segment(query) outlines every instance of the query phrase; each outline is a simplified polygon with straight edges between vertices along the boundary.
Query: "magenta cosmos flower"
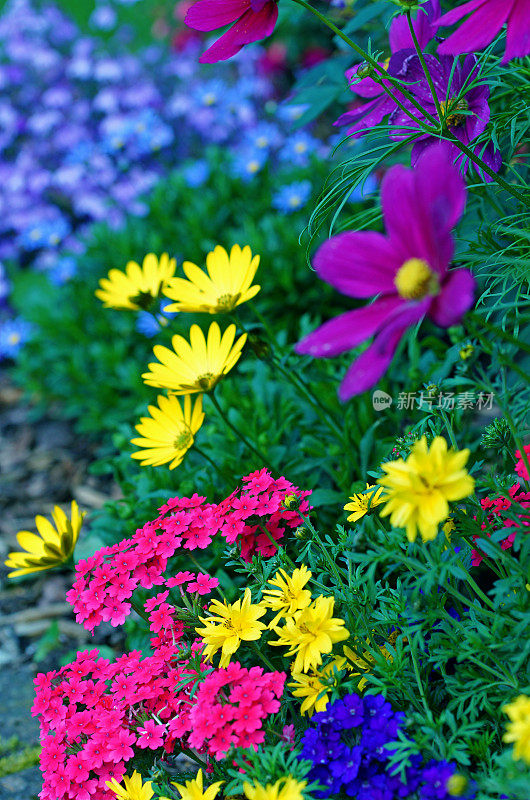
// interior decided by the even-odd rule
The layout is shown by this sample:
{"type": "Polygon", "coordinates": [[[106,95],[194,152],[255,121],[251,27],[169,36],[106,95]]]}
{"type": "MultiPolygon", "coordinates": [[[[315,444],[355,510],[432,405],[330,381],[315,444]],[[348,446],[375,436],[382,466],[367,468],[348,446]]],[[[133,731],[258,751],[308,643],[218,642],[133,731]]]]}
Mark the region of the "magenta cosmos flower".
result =
{"type": "Polygon", "coordinates": [[[202,31],[211,31],[230,24],[235,23],[218,40],[201,55],[199,61],[203,63],[212,63],[230,58],[241,50],[244,45],[265,38],[273,32],[278,16],[277,0],[198,0],[188,11],[185,21],[189,27],[202,31]]]}
{"type": "Polygon", "coordinates": [[[506,22],[507,24],[507,40],[503,64],[514,58],[530,54],[530,0],[471,0],[441,16],[439,22],[440,26],[450,26],[469,15],[462,25],[439,46],[438,52],[443,55],[455,55],[463,53],[471,53],[485,47],[491,43],[506,22]]]}
{"type": "Polygon", "coordinates": [[[339,389],[339,397],[343,401],[372,387],[385,372],[404,333],[426,315],[443,328],[456,324],[473,302],[474,279],[470,272],[463,269],[449,270],[454,248],[451,231],[463,213],[466,199],[465,184],[446,147],[441,144],[430,148],[420,156],[414,170],[399,165],[392,167],[383,179],[381,193],[383,214],[387,235],[371,231],[341,233],[325,242],[316,253],[314,263],[317,274],[344,294],[357,298],[378,297],[370,305],[350,311],[326,323],[296,345],[296,352],[319,357],[333,357],[355,347],[375,335],[374,341],[351,365],[339,389]]]}

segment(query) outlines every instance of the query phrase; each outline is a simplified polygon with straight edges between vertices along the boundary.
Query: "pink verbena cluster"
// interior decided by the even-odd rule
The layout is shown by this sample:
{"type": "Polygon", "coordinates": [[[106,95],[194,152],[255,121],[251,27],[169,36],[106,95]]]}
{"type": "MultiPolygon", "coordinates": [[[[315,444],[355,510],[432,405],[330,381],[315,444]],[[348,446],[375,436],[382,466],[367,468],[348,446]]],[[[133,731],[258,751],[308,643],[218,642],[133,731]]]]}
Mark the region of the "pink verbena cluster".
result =
{"type": "Polygon", "coordinates": [[[40,716],[42,755],[43,788],[40,794],[41,800],[109,800],[115,796],[105,784],[114,778],[119,782],[127,771],[126,764],[135,754],[135,748],[156,750],[162,746],[171,753],[175,739],[168,731],[169,722],[192,704],[191,691],[196,675],[184,653],[177,644],[159,646],[154,654],[143,658],[140,650],[125,654],[112,663],[108,659],[100,658],[98,650],[79,652],[75,661],[57,671],[39,675],[35,680],[36,697],[32,710],[33,716],[40,716]]]}
{"type": "Polygon", "coordinates": [[[187,746],[209,754],[218,760],[222,759],[231,747],[256,747],[264,741],[265,735],[262,723],[269,715],[278,711],[286,677],[284,672],[265,673],[261,667],[244,668],[237,662],[232,662],[225,668],[219,668],[210,673],[201,684],[197,692],[194,705],[170,723],[169,728],[179,739],[187,735],[187,746]]]}
{"type": "Polygon", "coordinates": [[[277,549],[276,543],[285,535],[286,527],[295,528],[304,521],[296,509],[288,506],[296,506],[303,515],[309,512],[309,505],[306,499],[312,492],[302,491],[282,477],[275,481],[265,468],[243,478],[243,486],[238,488],[217,507],[222,516],[220,532],[230,544],[236,542],[240,545],[242,559],[249,562],[255,554],[259,553],[264,557],[272,557],[277,549]]]}
{"type": "MultiPolygon", "coordinates": [[[[491,537],[492,530],[507,529],[517,529],[507,535],[501,543],[502,550],[511,548],[515,539],[517,531],[521,526],[530,527],[530,514],[517,514],[519,522],[504,516],[503,512],[511,507],[515,503],[530,511],[530,493],[522,492],[520,484],[516,483],[509,489],[509,497],[501,496],[494,498],[487,497],[481,500],[481,506],[487,513],[487,521],[481,525],[483,532],[482,536],[491,537]]],[[[479,566],[485,556],[479,549],[473,549],[472,554],[472,566],[479,566]]],[[[477,540],[480,536],[473,536],[473,541],[477,540]]]]}
{"type": "MultiPolygon", "coordinates": [[[[515,455],[518,460],[515,466],[515,471],[518,476],[524,480],[530,480],[530,476],[526,465],[523,460],[521,451],[517,449],[515,455]]],[[[524,451],[530,461],[530,444],[523,446],[524,451]]]]}
{"type": "MultiPolygon", "coordinates": [[[[130,598],[138,587],[149,589],[156,585],[170,588],[178,584],[166,582],[163,576],[169,561],[179,550],[205,549],[219,531],[229,544],[236,542],[240,545],[242,558],[249,562],[257,551],[266,558],[272,556],[278,547],[275,543],[285,535],[286,527],[294,528],[303,521],[298,512],[288,507],[292,502],[305,514],[310,509],[306,498],[311,492],[300,490],[284,478],[274,480],[266,469],[243,478],[244,485],[219,504],[206,503],[205,498],[195,494],[190,498],[172,498],[159,509],[159,516],[136,531],[132,537],[100,550],[92,557],[78,563],[76,570],[76,579],[66,598],[76,612],[76,621],[91,631],[102,622],[109,622],[114,626],[122,625],[131,610],[130,598]]],[[[213,586],[211,578],[190,573],[178,573],[193,575],[186,591],[205,595],[213,586]]]]}

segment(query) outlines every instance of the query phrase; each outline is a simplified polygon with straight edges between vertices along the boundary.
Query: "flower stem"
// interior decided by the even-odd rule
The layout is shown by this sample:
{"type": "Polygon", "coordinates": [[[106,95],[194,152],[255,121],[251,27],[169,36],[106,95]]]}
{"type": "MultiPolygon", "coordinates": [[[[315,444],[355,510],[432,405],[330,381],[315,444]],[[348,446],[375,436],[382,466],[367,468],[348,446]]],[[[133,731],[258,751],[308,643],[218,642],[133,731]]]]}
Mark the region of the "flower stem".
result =
{"type": "Polygon", "coordinates": [[[241,431],[234,425],[230,421],[227,414],[224,412],[212,391],[209,395],[210,399],[220,416],[226,424],[235,434],[254,454],[258,456],[265,466],[266,466],[273,472],[277,471],[268,461],[265,455],[251,443],[241,431]]]}
{"type": "Polygon", "coordinates": [[[425,58],[417,38],[411,16],[411,11],[407,10],[406,15],[411,35],[415,48],[417,54],[430,89],[440,122],[440,128],[443,128],[443,114],[439,100],[430,74],[426,64],[425,58]]]}
{"type": "MultiPolygon", "coordinates": [[[[201,449],[194,445],[194,450],[211,465],[212,465],[219,475],[223,480],[227,480],[227,476],[224,471],[220,468],[218,464],[215,463],[213,459],[209,456],[201,449]]],[[[232,483],[233,481],[233,476],[229,476],[232,483]]]]}

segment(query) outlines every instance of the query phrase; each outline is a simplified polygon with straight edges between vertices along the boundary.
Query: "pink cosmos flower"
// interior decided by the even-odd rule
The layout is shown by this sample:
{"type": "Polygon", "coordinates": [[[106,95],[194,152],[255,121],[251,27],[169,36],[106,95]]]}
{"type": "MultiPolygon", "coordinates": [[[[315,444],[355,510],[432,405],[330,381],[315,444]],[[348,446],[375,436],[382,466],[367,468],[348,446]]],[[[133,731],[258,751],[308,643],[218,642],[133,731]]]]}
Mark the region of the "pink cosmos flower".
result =
{"type": "Polygon", "coordinates": [[[227,59],[239,52],[244,45],[267,37],[273,32],[278,16],[277,0],[198,0],[189,10],[184,21],[189,27],[202,31],[212,31],[229,24],[234,23],[214,44],[205,51],[199,59],[200,63],[214,63],[218,61],[227,59]]]}
{"type": "Polygon", "coordinates": [[[457,323],[473,301],[474,279],[470,272],[463,269],[449,270],[454,247],[451,231],[463,213],[466,199],[465,184],[446,147],[440,144],[424,151],[413,170],[397,165],[388,170],[382,183],[382,205],[387,235],[374,232],[343,232],[325,242],[316,253],[314,265],[319,276],[344,294],[357,298],[377,297],[372,304],[348,312],[328,322],[298,343],[295,351],[317,357],[332,357],[356,347],[374,334],[375,340],[350,366],[339,390],[339,398],[344,401],[372,387],[387,370],[399,342],[406,331],[427,316],[443,328],[457,323]]]}
{"type": "Polygon", "coordinates": [[[530,0],[471,0],[445,14],[439,20],[440,26],[449,26],[461,20],[464,16],[469,15],[465,22],[440,45],[438,52],[443,55],[454,55],[473,52],[482,49],[491,43],[506,22],[507,24],[507,40],[503,64],[514,58],[530,54],[530,0]]]}

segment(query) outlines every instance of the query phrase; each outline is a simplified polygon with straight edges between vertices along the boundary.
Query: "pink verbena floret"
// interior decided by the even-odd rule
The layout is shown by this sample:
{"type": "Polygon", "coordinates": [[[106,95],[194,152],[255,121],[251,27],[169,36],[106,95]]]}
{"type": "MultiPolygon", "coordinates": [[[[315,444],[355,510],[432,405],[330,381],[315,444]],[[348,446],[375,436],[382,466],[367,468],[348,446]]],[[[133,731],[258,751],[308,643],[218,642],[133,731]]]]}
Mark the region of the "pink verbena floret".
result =
{"type": "MultiPolygon", "coordinates": [[[[501,548],[505,550],[510,549],[514,543],[517,532],[523,527],[530,528],[530,514],[516,514],[518,521],[506,516],[504,512],[511,508],[514,503],[530,511],[530,493],[522,492],[520,484],[516,483],[509,489],[509,497],[501,496],[494,498],[487,497],[481,500],[481,506],[487,513],[487,521],[481,525],[482,531],[481,537],[491,537],[491,532],[499,530],[506,530],[507,536],[501,541],[501,548]],[[512,532],[508,533],[511,528],[512,532]]],[[[482,551],[475,548],[472,552],[472,566],[479,566],[485,556],[482,551]]],[[[475,542],[480,537],[476,535],[472,537],[475,542]]]]}

